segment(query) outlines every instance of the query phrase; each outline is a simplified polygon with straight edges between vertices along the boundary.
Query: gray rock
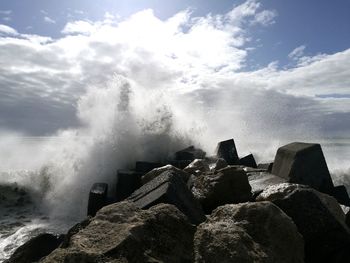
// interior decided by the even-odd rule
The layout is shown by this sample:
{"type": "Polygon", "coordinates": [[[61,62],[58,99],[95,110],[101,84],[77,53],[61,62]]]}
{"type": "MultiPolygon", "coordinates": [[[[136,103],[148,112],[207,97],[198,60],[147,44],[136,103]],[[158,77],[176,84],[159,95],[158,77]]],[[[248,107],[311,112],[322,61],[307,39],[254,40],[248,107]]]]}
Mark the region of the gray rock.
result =
{"type": "Polygon", "coordinates": [[[271,201],[283,210],[287,215],[291,217],[297,226],[300,233],[303,235],[305,243],[305,262],[348,262],[349,258],[349,253],[350,241],[349,230],[345,223],[345,216],[341,208],[337,202],[333,197],[326,195],[306,186],[286,183],[269,187],[257,197],[257,200],[264,201],[271,201]]]}
{"type": "Polygon", "coordinates": [[[107,206],[101,209],[88,225],[72,236],[69,245],[65,248],[58,248],[40,262],[48,263],[79,262],[100,263],[115,262],[167,262],[172,263],[189,262],[193,262],[193,238],[195,227],[189,223],[186,217],[174,206],[165,204],[161,204],[153,207],[148,210],[142,210],[136,207],[133,203],[124,201],[107,206]]]}
{"type": "Polygon", "coordinates": [[[202,150],[194,147],[195,146],[190,146],[186,148],[179,151],[175,153],[175,159],[178,160],[188,160],[201,159],[205,158],[206,153],[202,150]]]}
{"type": "Polygon", "coordinates": [[[129,200],[134,202],[139,208],[146,209],[156,204],[163,203],[173,204],[188,217],[191,222],[195,224],[198,224],[204,221],[205,219],[200,203],[196,200],[191,192],[188,188],[179,174],[175,171],[165,171],[163,173],[144,185],[133,193],[128,199],[129,200]]]}
{"type": "Polygon", "coordinates": [[[248,175],[249,184],[251,185],[253,196],[257,196],[259,194],[269,186],[284,183],[288,180],[285,179],[266,172],[249,172],[248,175]]]}
{"type": "Polygon", "coordinates": [[[196,175],[199,174],[210,171],[209,162],[208,160],[202,159],[195,159],[187,166],[182,170],[186,171],[188,173],[196,175]]]}
{"type": "Polygon", "coordinates": [[[272,170],[272,174],[285,178],[291,183],[294,183],[307,185],[319,191],[326,193],[331,194],[334,186],[322,151],[320,144],[303,143],[299,142],[294,142],[279,148],[276,154],[272,170]]]}
{"type": "Polygon", "coordinates": [[[59,236],[46,233],[43,233],[31,239],[27,242],[15,250],[15,251],[9,259],[4,262],[7,263],[29,263],[38,261],[49,254],[59,246],[62,242],[64,236],[59,236]]]}
{"type": "Polygon", "coordinates": [[[147,183],[155,178],[161,174],[166,171],[173,171],[181,177],[186,184],[190,176],[190,174],[185,171],[179,169],[171,165],[166,165],[158,168],[156,168],[142,176],[141,181],[142,185],[146,184],[147,183]]]}
{"type": "Polygon", "coordinates": [[[258,203],[246,203],[234,205],[227,205],[217,208],[207,220],[198,227],[194,237],[195,263],[205,263],[218,262],[222,263],[237,262],[272,263],[278,262],[289,263],[299,263],[303,262],[304,255],[303,250],[303,240],[292,220],[276,206],[270,202],[262,202],[258,203]]]}
{"type": "Polygon", "coordinates": [[[269,162],[267,163],[259,163],[257,166],[258,169],[263,169],[270,173],[272,172],[273,164],[273,162],[269,162]]]}
{"type": "Polygon", "coordinates": [[[205,213],[209,214],[214,209],[221,205],[233,203],[237,203],[249,201],[251,198],[251,186],[249,185],[248,178],[245,172],[241,167],[233,166],[228,166],[215,172],[205,173],[200,175],[194,179],[194,183],[192,189],[193,194],[201,203],[205,213]]]}

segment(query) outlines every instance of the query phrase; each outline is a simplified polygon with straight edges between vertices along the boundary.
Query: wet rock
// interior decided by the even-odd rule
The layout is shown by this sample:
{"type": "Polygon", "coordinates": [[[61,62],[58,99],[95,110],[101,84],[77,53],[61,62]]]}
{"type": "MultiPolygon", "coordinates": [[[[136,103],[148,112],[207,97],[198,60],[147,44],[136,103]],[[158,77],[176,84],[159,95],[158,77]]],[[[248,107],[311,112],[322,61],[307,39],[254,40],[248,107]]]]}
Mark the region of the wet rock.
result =
{"type": "Polygon", "coordinates": [[[205,213],[209,214],[214,209],[221,205],[233,203],[237,203],[249,201],[251,198],[251,186],[249,185],[248,178],[245,172],[241,167],[232,166],[228,166],[225,168],[221,169],[216,172],[205,173],[200,175],[194,179],[194,183],[192,189],[192,191],[197,200],[199,200],[205,212],[205,213]]]}
{"type": "Polygon", "coordinates": [[[164,166],[164,164],[154,162],[138,161],[137,161],[135,165],[135,171],[140,173],[144,174],[156,168],[164,166]]]}
{"type": "Polygon", "coordinates": [[[175,159],[178,160],[188,160],[201,159],[205,158],[206,153],[203,150],[195,148],[194,146],[190,146],[186,148],[179,151],[175,153],[175,159]]]}
{"type": "Polygon", "coordinates": [[[116,201],[121,201],[130,196],[135,190],[141,186],[141,178],[142,174],[143,173],[130,170],[119,170],[117,171],[116,190],[116,201]]]}
{"type": "Polygon", "coordinates": [[[258,203],[247,203],[232,205],[227,205],[217,208],[205,222],[198,226],[194,239],[195,263],[214,262],[226,263],[233,262],[244,262],[269,263],[282,262],[299,263],[303,262],[304,255],[303,250],[303,240],[292,220],[276,206],[270,202],[262,202],[258,203]]]}
{"type": "Polygon", "coordinates": [[[202,159],[195,159],[195,160],[191,162],[188,166],[184,168],[184,172],[185,171],[188,173],[196,175],[201,173],[210,171],[209,162],[208,160],[202,159]]]}
{"type": "Polygon", "coordinates": [[[174,205],[187,216],[192,223],[198,224],[206,220],[199,202],[195,198],[184,182],[180,175],[175,171],[166,171],[161,174],[149,182],[144,185],[133,193],[128,199],[129,200],[134,202],[139,208],[146,209],[160,203],[166,203],[174,205]]]}
{"type": "Polygon", "coordinates": [[[161,174],[166,171],[173,171],[181,177],[186,184],[190,176],[190,174],[185,171],[179,169],[171,165],[167,165],[165,166],[164,166],[157,168],[154,169],[143,176],[142,175],[141,181],[142,185],[143,185],[147,183],[155,178],[161,174]]]}
{"type": "Polygon", "coordinates": [[[227,162],[222,158],[217,158],[215,162],[213,162],[209,165],[210,171],[213,171],[214,172],[224,168],[228,166],[227,162]]]}
{"type": "Polygon", "coordinates": [[[108,184],[104,183],[95,183],[92,187],[89,194],[88,207],[87,211],[87,215],[92,216],[94,216],[98,210],[102,208],[103,206],[107,205],[107,200],[108,184]]]}
{"type": "Polygon", "coordinates": [[[287,180],[283,178],[274,175],[266,172],[250,172],[252,173],[247,173],[248,175],[249,184],[251,185],[253,196],[254,197],[258,196],[264,190],[269,186],[283,183],[287,182],[287,180]]]}
{"type": "Polygon", "coordinates": [[[4,262],[6,263],[29,263],[38,261],[49,254],[59,246],[63,240],[63,236],[58,236],[46,233],[43,233],[31,239],[27,242],[18,248],[16,250],[13,254],[9,259],[4,262]]]}
{"type": "Polygon", "coordinates": [[[239,160],[239,164],[244,166],[253,168],[257,168],[257,165],[254,157],[253,154],[250,154],[244,157],[239,160]]]}
{"type": "Polygon", "coordinates": [[[234,140],[233,139],[229,139],[231,140],[222,141],[218,143],[216,150],[216,154],[218,158],[222,158],[230,165],[235,165],[239,164],[239,159],[237,151],[234,140]]]}
{"type": "Polygon", "coordinates": [[[303,235],[305,243],[305,262],[347,262],[349,259],[349,253],[350,241],[349,230],[345,223],[345,215],[337,202],[333,197],[319,192],[311,188],[302,185],[290,184],[286,183],[269,187],[258,196],[257,200],[271,201],[283,210],[287,215],[291,217],[297,226],[300,233],[303,235]]]}
{"type": "Polygon", "coordinates": [[[272,170],[272,174],[285,178],[291,183],[294,183],[307,185],[319,191],[326,193],[331,194],[334,186],[321,148],[320,144],[294,142],[279,148],[277,152],[272,170]]]}
{"type": "Polygon", "coordinates": [[[87,262],[91,263],[124,262],[167,262],[172,263],[185,262],[193,262],[193,238],[195,227],[189,223],[187,219],[175,206],[164,204],[157,205],[147,210],[142,210],[138,208],[131,202],[122,201],[102,208],[87,226],[72,236],[69,245],[65,248],[58,248],[40,262],[48,263],[57,262],[87,262]]]}

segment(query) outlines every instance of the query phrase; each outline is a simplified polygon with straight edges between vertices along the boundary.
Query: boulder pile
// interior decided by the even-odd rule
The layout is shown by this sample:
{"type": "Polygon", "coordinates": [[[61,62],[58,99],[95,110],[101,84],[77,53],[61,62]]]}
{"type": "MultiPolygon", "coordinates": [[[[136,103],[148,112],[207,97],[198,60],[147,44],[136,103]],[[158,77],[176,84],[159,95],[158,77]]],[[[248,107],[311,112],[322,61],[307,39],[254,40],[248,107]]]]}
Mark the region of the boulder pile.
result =
{"type": "Polygon", "coordinates": [[[45,250],[41,249],[43,237],[32,240],[19,248],[7,262],[87,262],[91,263],[104,262],[164,262],[227,263],[231,262],[264,263],[309,263],[350,262],[350,199],[344,186],[334,186],[320,145],[296,142],[280,147],[277,152],[274,161],[257,164],[252,154],[240,158],[234,140],[232,139],[218,143],[215,156],[207,157],[204,151],[193,146],[188,147],[175,153],[173,159],[166,163],[137,162],[134,170],[118,170],[116,174],[116,187],[110,187],[101,181],[93,185],[89,194],[88,218],[74,227],[62,238],[58,239],[51,237],[53,245],[45,245],[45,250]],[[107,192],[109,188],[116,189],[116,193],[107,192]]]}

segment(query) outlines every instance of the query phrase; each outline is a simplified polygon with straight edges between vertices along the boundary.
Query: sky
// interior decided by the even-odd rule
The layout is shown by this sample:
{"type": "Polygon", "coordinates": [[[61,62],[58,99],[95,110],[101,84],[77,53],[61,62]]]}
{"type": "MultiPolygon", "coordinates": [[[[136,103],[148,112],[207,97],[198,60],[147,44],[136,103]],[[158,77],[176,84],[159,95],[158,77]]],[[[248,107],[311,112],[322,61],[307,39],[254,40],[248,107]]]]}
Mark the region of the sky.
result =
{"type": "Polygon", "coordinates": [[[215,131],[224,128],[227,123],[240,121],[245,130],[263,131],[271,128],[281,130],[276,136],[294,132],[298,136],[312,132],[328,137],[349,137],[350,126],[350,2],[346,0],[327,1],[323,0],[271,0],[211,1],[207,0],[147,1],[126,0],[116,1],[108,0],[94,1],[78,0],[72,1],[34,0],[30,1],[2,0],[0,4],[0,130],[30,136],[51,136],[62,130],[77,127],[86,124],[85,114],[92,112],[84,102],[92,88],[107,86],[116,75],[129,79],[135,86],[154,92],[159,89],[189,103],[181,106],[185,110],[195,103],[199,115],[208,117],[208,125],[215,131]],[[215,114],[223,116],[218,124],[215,114]]]}

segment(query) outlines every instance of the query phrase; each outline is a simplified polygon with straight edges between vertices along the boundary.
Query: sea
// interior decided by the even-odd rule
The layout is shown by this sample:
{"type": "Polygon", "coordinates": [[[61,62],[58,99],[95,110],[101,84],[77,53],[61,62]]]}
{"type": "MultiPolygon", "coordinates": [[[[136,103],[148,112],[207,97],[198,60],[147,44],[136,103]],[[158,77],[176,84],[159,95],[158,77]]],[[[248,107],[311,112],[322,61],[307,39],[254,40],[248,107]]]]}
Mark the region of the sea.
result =
{"type": "MultiPolygon", "coordinates": [[[[17,150],[1,154],[0,167],[0,263],[8,258],[14,250],[31,238],[41,233],[50,233],[59,234],[66,233],[69,228],[83,219],[86,215],[87,202],[90,187],[95,180],[107,182],[113,184],[116,168],[129,168],[126,162],[112,162],[117,164],[111,166],[111,153],[118,150],[105,149],[105,140],[93,140],[93,144],[89,144],[91,138],[81,138],[73,148],[80,154],[72,155],[72,148],[61,147],[67,142],[67,137],[24,137],[8,140],[5,147],[17,150]],[[94,158],[99,155],[97,165],[88,165],[91,161],[90,154],[94,158]],[[86,145],[80,151],[78,144],[86,145]],[[97,175],[88,177],[90,173],[97,175]],[[26,160],[20,158],[30,158],[26,160]],[[84,155],[84,151],[88,152],[84,155]]],[[[350,194],[350,138],[333,138],[331,139],[320,139],[311,141],[321,144],[325,157],[335,185],[345,184],[350,194]]],[[[237,144],[238,151],[244,153],[253,153],[258,162],[265,162],[273,160],[278,147],[291,141],[280,141],[275,144],[258,142],[260,143],[237,144]]]]}

